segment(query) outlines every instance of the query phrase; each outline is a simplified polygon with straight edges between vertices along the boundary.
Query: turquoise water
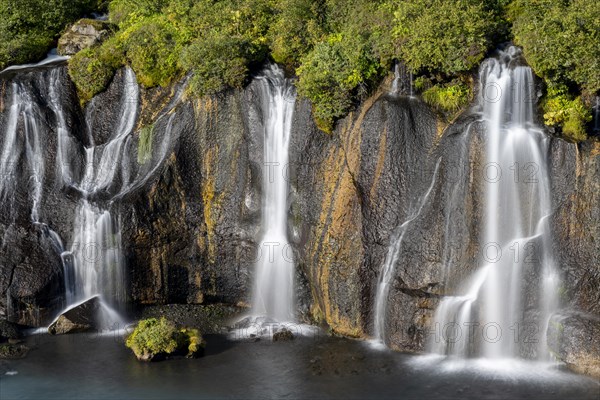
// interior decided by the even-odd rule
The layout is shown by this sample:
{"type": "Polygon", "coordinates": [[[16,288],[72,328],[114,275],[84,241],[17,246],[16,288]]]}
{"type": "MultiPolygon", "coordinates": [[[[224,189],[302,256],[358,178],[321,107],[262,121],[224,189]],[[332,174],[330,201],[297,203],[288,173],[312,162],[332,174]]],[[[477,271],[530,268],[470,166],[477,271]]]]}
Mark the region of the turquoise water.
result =
{"type": "Polygon", "coordinates": [[[208,336],[205,356],[196,360],[179,359],[153,363],[139,363],[124,346],[122,337],[86,335],[61,336],[37,335],[29,338],[28,343],[32,348],[26,359],[0,362],[0,399],[216,399],[254,399],[275,398],[279,399],[332,398],[346,399],[383,398],[414,399],[599,399],[600,383],[592,379],[561,371],[540,364],[498,365],[481,364],[475,361],[464,364],[440,361],[434,357],[410,355],[375,349],[366,342],[324,336],[313,338],[298,338],[290,342],[233,342],[221,336],[208,336]]]}

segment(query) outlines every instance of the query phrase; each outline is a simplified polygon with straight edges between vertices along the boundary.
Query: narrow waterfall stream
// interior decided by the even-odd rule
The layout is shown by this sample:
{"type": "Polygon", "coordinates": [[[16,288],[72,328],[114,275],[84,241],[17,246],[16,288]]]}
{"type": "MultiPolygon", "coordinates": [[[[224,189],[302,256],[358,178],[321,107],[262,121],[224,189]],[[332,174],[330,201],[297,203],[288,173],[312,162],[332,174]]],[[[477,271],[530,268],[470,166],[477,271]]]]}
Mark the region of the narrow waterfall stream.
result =
{"type": "Polygon", "coordinates": [[[275,65],[270,65],[259,79],[260,96],[264,125],[264,133],[262,221],[262,237],[260,241],[252,303],[252,313],[256,316],[262,316],[279,322],[294,321],[294,265],[293,254],[287,239],[288,185],[284,172],[288,162],[288,150],[295,99],[295,90],[290,80],[286,79],[282,70],[275,65]]]}
{"type": "Polygon", "coordinates": [[[481,233],[481,266],[465,287],[462,295],[446,296],[436,310],[432,328],[438,332],[429,344],[430,352],[461,357],[510,358],[521,357],[544,359],[549,355],[545,343],[545,334],[550,315],[557,306],[558,277],[554,267],[549,222],[551,211],[550,190],[546,159],[548,139],[535,125],[533,107],[535,99],[533,74],[530,68],[519,64],[519,50],[512,47],[497,58],[486,59],[480,70],[480,103],[486,128],[485,164],[483,173],[484,191],[484,226],[481,233]]]}
{"type": "MultiPolygon", "coordinates": [[[[122,180],[118,173],[129,160],[121,160],[125,155],[123,150],[126,139],[132,132],[136,122],[139,99],[139,89],[133,71],[129,68],[125,70],[124,87],[121,102],[121,110],[117,126],[107,144],[95,145],[92,133],[93,127],[88,125],[89,147],[85,148],[85,162],[80,181],[76,183],[72,181],[73,172],[66,158],[62,158],[59,172],[64,184],[72,184],[82,195],[76,212],[70,249],[62,254],[65,270],[65,280],[67,308],[84,301],[94,296],[100,296],[103,304],[100,320],[103,325],[108,326],[122,322],[118,314],[113,308],[124,302],[126,297],[124,269],[121,241],[121,220],[117,207],[113,207],[112,195],[108,201],[94,201],[98,196],[108,193],[113,193],[117,178],[122,180]]],[[[56,103],[55,110],[57,117],[59,137],[58,142],[58,157],[65,156],[64,144],[68,142],[68,131],[64,125],[64,119],[59,111],[57,89],[50,90],[52,100],[56,103]]],[[[88,112],[94,108],[93,101],[88,107],[88,112]]]]}
{"type": "MultiPolygon", "coordinates": [[[[64,69],[59,65],[50,67],[43,62],[35,65],[12,68],[16,70],[24,69],[27,79],[14,81],[8,86],[6,119],[3,125],[3,139],[0,151],[0,200],[9,219],[22,218],[19,208],[28,207],[30,222],[38,228],[62,260],[65,289],[64,303],[68,309],[95,296],[100,296],[102,306],[99,321],[106,327],[123,323],[116,309],[126,301],[125,263],[122,251],[120,201],[126,195],[140,188],[159,171],[172,147],[174,137],[172,130],[176,114],[175,107],[181,103],[187,79],[175,88],[174,96],[154,121],[154,140],[143,160],[135,160],[138,144],[134,134],[140,106],[140,91],[134,72],[129,68],[123,69],[121,98],[116,106],[119,111],[109,138],[104,143],[95,143],[93,124],[96,98],[86,106],[84,134],[88,134],[85,146],[73,131],[74,127],[65,115],[64,82],[64,69]],[[66,241],[50,226],[45,195],[54,172],[55,187],[49,190],[67,190],[78,199],[71,234],[66,241]],[[52,136],[56,136],[55,171],[51,171],[45,147],[52,136]],[[15,193],[24,185],[27,198],[16,198],[15,193]]],[[[12,314],[11,290],[7,290],[8,313],[12,314]]],[[[56,58],[52,62],[63,62],[65,58],[56,58]]]]}
{"type": "Polygon", "coordinates": [[[438,172],[440,165],[440,161],[438,159],[430,185],[423,197],[418,202],[418,206],[408,219],[399,226],[391,239],[378,280],[375,302],[374,325],[374,334],[376,341],[380,344],[385,344],[385,326],[388,298],[390,287],[394,277],[396,264],[399,258],[407,227],[419,216],[435,185],[438,172]]]}

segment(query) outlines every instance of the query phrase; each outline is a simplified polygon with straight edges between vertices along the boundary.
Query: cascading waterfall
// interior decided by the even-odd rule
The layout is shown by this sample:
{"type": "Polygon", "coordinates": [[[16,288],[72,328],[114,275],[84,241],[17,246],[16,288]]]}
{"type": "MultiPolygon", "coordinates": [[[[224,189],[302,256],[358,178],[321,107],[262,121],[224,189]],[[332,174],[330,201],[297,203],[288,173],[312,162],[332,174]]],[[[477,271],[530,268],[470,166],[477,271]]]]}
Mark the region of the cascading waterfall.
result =
{"type": "Polygon", "coordinates": [[[12,88],[12,102],[6,127],[2,152],[0,162],[0,196],[4,205],[11,207],[19,173],[28,173],[27,183],[31,190],[31,219],[34,223],[39,222],[39,206],[42,195],[45,165],[40,142],[40,128],[41,121],[39,108],[29,93],[21,84],[13,83],[12,88]],[[24,133],[24,143],[19,143],[18,132],[19,118],[22,117],[24,133]],[[23,145],[25,149],[26,170],[22,169],[20,160],[21,154],[18,150],[23,145]]]}
{"type": "Polygon", "coordinates": [[[279,67],[272,65],[266,69],[259,80],[264,126],[264,148],[262,218],[262,238],[260,242],[252,302],[252,312],[254,316],[266,317],[281,322],[294,320],[294,264],[292,251],[287,238],[287,213],[288,183],[283,173],[288,161],[288,150],[295,99],[295,91],[291,82],[284,77],[284,73],[279,67]]]}
{"type": "Polygon", "coordinates": [[[551,211],[550,190],[546,159],[548,139],[534,124],[534,82],[531,68],[519,64],[519,49],[512,47],[497,58],[486,59],[480,70],[480,103],[486,128],[485,164],[483,173],[485,194],[484,215],[485,226],[481,234],[482,264],[460,296],[445,296],[436,310],[432,328],[439,332],[429,344],[430,352],[461,357],[480,356],[488,358],[509,358],[525,355],[542,359],[547,357],[545,334],[550,315],[557,306],[558,277],[554,267],[549,222],[551,211]],[[537,300],[536,317],[526,316],[525,296],[533,291],[537,300]],[[525,349],[529,342],[537,342],[536,349],[525,349]]]}
{"type": "MultiPolygon", "coordinates": [[[[85,161],[84,172],[80,182],[74,185],[83,194],[77,208],[70,251],[64,254],[68,271],[65,275],[68,305],[73,305],[99,294],[104,301],[116,306],[125,300],[124,260],[121,251],[121,224],[119,212],[111,210],[113,203],[111,199],[106,203],[91,201],[97,196],[110,191],[118,175],[117,171],[122,163],[122,150],[125,140],[133,131],[137,116],[139,89],[133,71],[129,68],[125,70],[124,87],[121,102],[122,108],[117,127],[109,141],[105,144],[96,146],[93,141],[92,127],[88,130],[91,146],[85,149],[85,161]]],[[[61,126],[65,119],[58,116],[59,134],[63,133],[64,137],[59,138],[59,157],[64,155],[63,145],[68,142],[67,129],[61,126]]],[[[72,173],[63,159],[60,172],[63,181],[71,181],[72,173]]],[[[117,314],[105,306],[105,323],[119,322],[117,314]]],[[[58,91],[53,90],[54,97],[58,91]]]]}
{"type": "Polygon", "coordinates": [[[423,197],[418,202],[419,206],[410,216],[410,217],[397,228],[390,242],[378,280],[375,302],[374,331],[374,337],[380,343],[385,343],[385,325],[389,291],[391,282],[392,283],[396,269],[395,268],[399,258],[402,245],[408,226],[419,216],[431,193],[435,185],[441,160],[437,160],[431,183],[423,197]]]}

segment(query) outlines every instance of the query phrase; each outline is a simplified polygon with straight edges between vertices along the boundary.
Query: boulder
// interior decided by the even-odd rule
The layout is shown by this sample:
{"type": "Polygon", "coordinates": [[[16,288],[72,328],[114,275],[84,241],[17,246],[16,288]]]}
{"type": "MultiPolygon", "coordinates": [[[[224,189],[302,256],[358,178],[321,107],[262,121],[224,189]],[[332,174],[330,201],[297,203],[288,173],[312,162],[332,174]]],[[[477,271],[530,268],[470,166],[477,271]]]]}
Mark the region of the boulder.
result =
{"type": "Polygon", "coordinates": [[[58,53],[65,56],[75,54],[80,51],[98,44],[105,40],[109,35],[110,29],[110,25],[104,21],[89,19],[82,19],[77,22],[65,33],[61,36],[58,42],[58,53]]]}
{"type": "Polygon", "coordinates": [[[550,319],[547,335],[548,345],[555,357],[566,364],[568,368],[576,372],[592,376],[596,378],[600,378],[600,316],[575,312],[556,314],[550,319]]]}
{"type": "Polygon", "coordinates": [[[294,335],[293,334],[289,329],[285,328],[282,328],[273,334],[272,340],[275,342],[278,341],[289,341],[294,339],[294,335]]]}
{"type": "Polygon", "coordinates": [[[0,359],[18,359],[23,358],[28,354],[29,349],[26,345],[22,344],[2,344],[0,347],[0,359]]]}
{"type": "Polygon", "coordinates": [[[21,338],[22,334],[17,324],[4,320],[0,320],[0,342],[12,340],[17,340],[21,338]]]}
{"type": "Polygon", "coordinates": [[[70,309],[59,316],[57,320],[52,323],[48,328],[48,332],[54,335],[61,334],[85,332],[98,327],[97,318],[101,305],[100,298],[97,295],[81,304],[70,309]]]}

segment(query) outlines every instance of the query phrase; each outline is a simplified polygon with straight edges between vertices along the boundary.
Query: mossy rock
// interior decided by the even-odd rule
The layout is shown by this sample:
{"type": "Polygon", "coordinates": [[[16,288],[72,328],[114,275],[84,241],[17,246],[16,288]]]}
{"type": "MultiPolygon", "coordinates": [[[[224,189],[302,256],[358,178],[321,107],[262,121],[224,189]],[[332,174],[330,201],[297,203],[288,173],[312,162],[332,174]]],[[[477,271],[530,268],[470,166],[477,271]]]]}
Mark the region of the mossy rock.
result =
{"type": "Polygon", "coordinates": [[[62,55],[73,55],[84,49],[100,44],[110,36],[111,27],[107,22],[90,19],[82,19],[77,22],[61,36],[58,42],[58,53],[62,55]]]}
{"type": "Polygon", "coordinates": [[[29,349],[26,345],[22,344],[2,344],[0,347],[0,359],[18,359],[23,358],[28,354],[29,349]]]}
{"type": "Polygon", "coordinates": [[[187,358],[194,358],[203,354],[205,342],[198,330],[186,328],[179,328],[173,323],[164,318],[151,318],[140,321],[132,333],[128,337],[125,345],[133,351],[138,360],[143,361],[157,361],[176,356],[183,356],[187,358]]]}

